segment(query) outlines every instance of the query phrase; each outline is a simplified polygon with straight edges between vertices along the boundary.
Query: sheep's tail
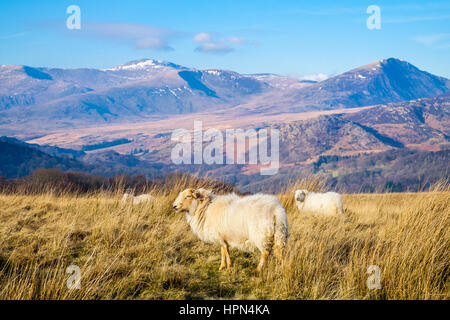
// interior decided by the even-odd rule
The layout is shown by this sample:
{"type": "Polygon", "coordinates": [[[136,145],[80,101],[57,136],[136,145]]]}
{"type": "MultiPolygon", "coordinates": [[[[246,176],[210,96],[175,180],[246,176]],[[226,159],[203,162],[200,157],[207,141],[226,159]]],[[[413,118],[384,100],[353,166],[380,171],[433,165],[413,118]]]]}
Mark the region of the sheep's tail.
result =
{"type": "Polygon", "coordinates": [[[288,223],[286,213],[284,209],[281,206],[275,210],[275,219],[274,242],[274,252],[277,258],[281,259],[284,253],[288,238],[289,235],[288,230],[288,223]]]}

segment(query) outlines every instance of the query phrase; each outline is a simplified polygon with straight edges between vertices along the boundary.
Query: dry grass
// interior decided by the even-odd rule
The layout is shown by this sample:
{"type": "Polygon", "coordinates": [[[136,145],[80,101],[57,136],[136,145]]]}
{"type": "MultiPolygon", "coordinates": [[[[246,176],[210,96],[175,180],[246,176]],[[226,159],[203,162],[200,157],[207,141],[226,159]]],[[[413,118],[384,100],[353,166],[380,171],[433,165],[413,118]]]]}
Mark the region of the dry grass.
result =
{"type": "Polygon", "coordinates": [[[265,299],[449,299],[450,229],[450,193],[445,191],[411,194],[361,194],[344,196],[346,218],[325,218],[297,213],[291,192],[279,196],[287,211],[290,227],[290,237],[286,257],[281,263],[272,258],[265,273],[260,277],[254,275],[258,256],[231,250],[234,265],[231,270],[219,272],[220,249],[200,242],[191,231],[183,215],[172,212],[171,205],[178,192],[188,181],[174,186],[172,193],[158,192],[156,203],[134,206],[121,204],[119,195],[98,194],[85,197],[41,195],[36,196],[0,195],[0,299],[265,299]],[[81,290],[69,290],[65,284],[69,276],[64,270],[73,263],[81,268],[81,290]],[[378,265],[381,270],[381,290],[367,290],[366,281],[369,276],[366,272],[369,265],[378,265]]]}

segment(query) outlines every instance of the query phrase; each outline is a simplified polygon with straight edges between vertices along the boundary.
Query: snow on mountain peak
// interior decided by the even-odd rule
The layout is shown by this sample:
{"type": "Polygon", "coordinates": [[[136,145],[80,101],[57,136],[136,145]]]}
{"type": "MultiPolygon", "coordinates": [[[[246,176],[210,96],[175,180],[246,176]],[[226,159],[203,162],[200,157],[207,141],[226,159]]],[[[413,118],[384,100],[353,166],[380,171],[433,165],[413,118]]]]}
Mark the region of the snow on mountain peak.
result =
{"type": "Polygon", "coordinates": [[[127,63],[109,69],[105,69],[105,71],[109,71],[132,70],[140,70],[157,69],[165,67],[168,67],[178,69],[184,69],[183,67],[170,62],[160,60],[150,59],[141,59],[143,60],[139,60],[131,61],[127,63]]]}

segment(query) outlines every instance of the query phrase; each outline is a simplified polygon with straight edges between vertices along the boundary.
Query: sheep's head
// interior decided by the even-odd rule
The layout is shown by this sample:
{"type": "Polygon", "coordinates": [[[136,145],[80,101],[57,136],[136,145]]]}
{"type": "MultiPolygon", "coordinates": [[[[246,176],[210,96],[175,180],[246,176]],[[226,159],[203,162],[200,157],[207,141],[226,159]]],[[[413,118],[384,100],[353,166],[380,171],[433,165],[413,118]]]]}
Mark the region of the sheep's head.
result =
{"type": "Polygon", "coordinates": [[[306,190],[296,190],[295,193],[295,200],[301,202],[303,202],[305,200],[306,196],[308,193],[308,191],[306,190]]]}
{"type": "Polygon", "coordinates": [[[197,189],[189,188],[179,193],[173,204],[173,209],[178,212],[188,212],[195,211],[198,205],[207,195],[208,190],[201,189],[197,189]]]}

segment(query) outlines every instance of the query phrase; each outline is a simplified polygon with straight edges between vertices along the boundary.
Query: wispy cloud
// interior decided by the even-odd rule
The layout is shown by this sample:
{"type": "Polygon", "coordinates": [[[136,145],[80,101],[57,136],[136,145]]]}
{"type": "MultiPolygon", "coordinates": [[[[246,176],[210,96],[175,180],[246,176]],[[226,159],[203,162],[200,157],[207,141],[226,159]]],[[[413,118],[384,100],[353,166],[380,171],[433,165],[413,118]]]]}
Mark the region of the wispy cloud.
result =
{"type": "Polygon", "coordinates": [[[248,43],[248,40],[246,38],[240,37],[230,37],[229,40],[231,43],[238,45],[242,45],[248,43]]]}
{"type": "Polygon", "coordinates": [[[361,7],[357,8],[358,7],[346,7],[348,8],[342,7],[332,7],[328,8],[321,8],[303,9],[299,9],[291,10],[285,13],[300,15],[319,16],[330,16],[341,15],[356,14],[360,14],[365,12],[365,8],[361,7]]]}
{"type": "MultiPolygon", "coordinates": [[[[392,14],[396,13],[409,14],[413,12],[421,12],[420,16],[405,18],[399,18],[398,21],[409,21],[408,18],[412,21],[418,21],[442,19],[446,19],[447,15],[443,17],[439,16],[433,16],[425,15],[425,13],[431,14],[432,11],[436,12],[438,10],[441,14],[450,9],[450,3],[443,3],[435,4],[426,2],[426,4],[422,4],[420,5],[416,4],[380,5],[382,12],[392,14]]],[[[338,6],[334,7],[330,6],[324,7],[319,7],[307,9],[298,9],[290,10],[286,13],[298,15],[323,16],[353,15],[366,15],[366,9],[368,5],[360,5],[362,6],[346,7],[338,6]]]]}
{"type": "Polygon", "coordinates": [[[0,40],[5,40],[21,37],[26,35],[28,33],[26,32],[18,32],[20,33],[9,34],[11,35],[0,36],[0,40]]]}
{"type": "Polygon", "coordinates": [[[440,33],[438,34],[420,35],[413,38],[413,40],[423,45],[431,47],[432,46],[438,45],[442,47],[448,47],[448,44],[444,43],[444,45],[442,42],[450,39],[450,33],[440,33]]]}
{"type": "Polygon", "coordinates": [[[195,50],[199,52],[212,53],[217,53],[222,54],[231,52],[235,49],[223,43],[219,43],[209,42],[199,45],[195,50]]]}
{"type": "Polygon", "coordinates": [[[427,16],[422,16],[402,17],[387,17],[383,18],[383,23],[409,23],[418,22],[431,21],[446,20],[450,19],[450,15],[431,15],[427,16]]]}
{"type": "MultiPolygon", "coordinates": [[[[450,4],[431,4],[427,3],[426,5],[419,5],[415,4],[405,5],[386,5],[380,6],[383,17],[382,23],[396,24],[432,21],[447,20],[450,20],[450,15],[448,11],[450,8],[450,4]]],[[[363,6],[359,7],[339,7],[317,8],[291,10],[289,14],[312,16],[330,16],[357,15],[361,17],[366,17],[366,10],[367,6],[363,6]]]]}
{"type": "Polygon", "coordinates": [[[168,43],[174,38],[181,35],[181,33],[173,30],[157,27],[149,25],[130,23],[95,22],[87,22],[82,25],[82,28],[80,34],[89,36],[115,40],[125,41],[133,45],[138,49],[161,50],[173,50],[172,46],[168,43]]]}
{"type": "Polygon", "coordinates": [[[229,53],[235,50],[239,46],[250,45],[257,46],[259,43],[255,41],[249,41],[246,37],[232,36],[226,36],[216,32],[203,32],[195,33],[187,32],[143,24],[120,22],[108,22],[88,21],[81,23],[81,30],[72,30],[68,31],[60,20],[49,20],[51,21],[40,22],[39,26],[56,31],[68,32],[72,35],[80,37],[86,37],[112,41],[125,43],[138,49],[157,50],[163,50],[170,51],[174,50],[172,43],[178,38],[191,38],[193,42],[197,44],[195,51],[199,52],[221,54],[229,53]]]}
{"type": "Polygon", "coordinates": [[[199,44],[196,48],[195,51],[207,53],[225,54],[234,51],[234,46],[238,46],[248,44],[249,42],[246,38],[242,37],[234,37],[236,36],[228,37],[221,37],[217,34],[215,34],[204,32],[202,32],[197,34],[193,37],[192,41],[199,44]]]}
{"type": "Polygon", "coordinates": [[[43,28],[52,31],[62,32],[69,36],[92,38],[124,43],[139,49],[156,50],[173,50],[171,41],[179,37],[188,36],[188,34],[178,31],[170,29],[144,24],[121,22],[110,22],[88,21],[83,21],[79,30],[68,30],[65,25],[61,20],[48,20],[31,23],[31,26],[43,28]]]}
{"type": "Polygon", "coordinates": [[[193,37],[193,41],[197,43],[210,42],[212,39],[212,37],[210,33],[202,32],[197,34],[193,37]]]}

